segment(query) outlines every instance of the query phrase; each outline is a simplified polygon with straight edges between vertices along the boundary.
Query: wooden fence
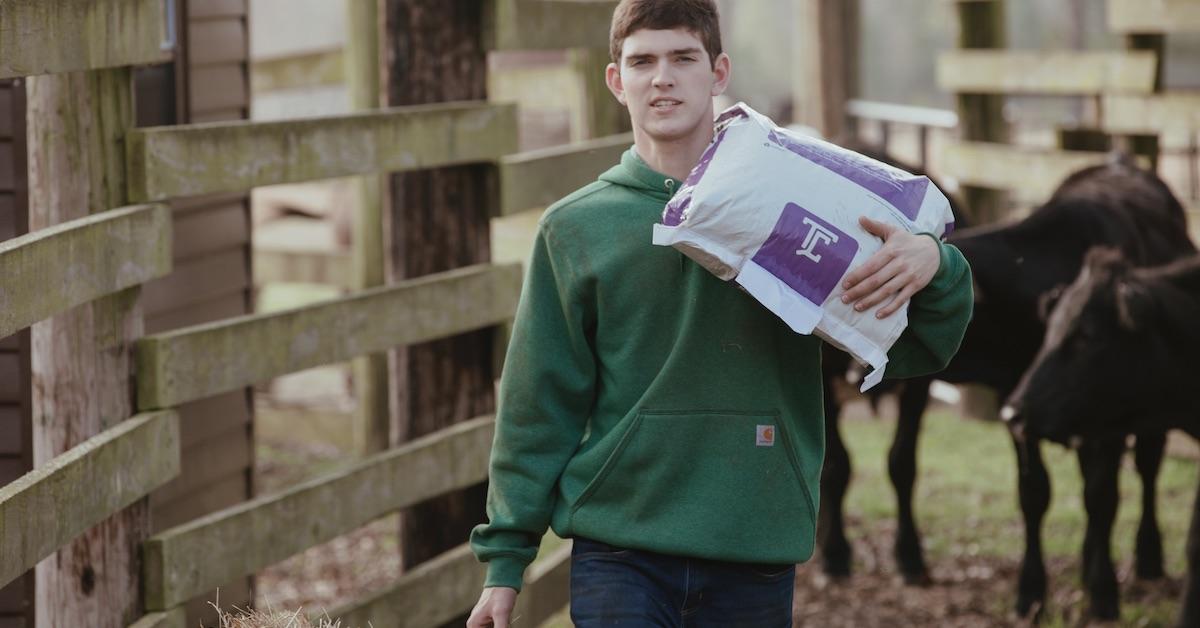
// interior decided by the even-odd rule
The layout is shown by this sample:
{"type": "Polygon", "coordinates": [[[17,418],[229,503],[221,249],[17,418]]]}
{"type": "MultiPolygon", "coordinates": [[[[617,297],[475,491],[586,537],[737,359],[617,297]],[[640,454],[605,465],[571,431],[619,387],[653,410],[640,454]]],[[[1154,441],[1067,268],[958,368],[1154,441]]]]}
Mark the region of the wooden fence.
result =
{"type": "MultiPolygon", "coordinates": [[[[186,195],[245,190],[258,185],[466,163],[493,163],[500,169],[502,214],[543,206],[591,179],[631,143],[626,135],[530,154],[515,154],[514,107],[476,102],[395,108],[337,117],[269,123],[235,122],[124,130],[126,199],[153,204],[118,207],[0,243],[0,337],[59,313],[143,284],[172,270],[170,209],[155,202],[186,195]]],[[[180,466],[179,404],[307,368],[506,322],[515,312],[522,275],[515,265],[480,265],[359,291],[348,296],[293,310],[224,320],[140,338],[134,348],[135,415],[110,418],[117,423],[0,490],[0,586],[12,581],[82,533],[177,476],[180,466]]],[[[481,416],[318,478],[163,531],[142,543],[141,587],[146,614],[132,626],[184,626],[183,603],[232,579],[245,576],[401,508],[485,480],[494,420],[481,416]]],[[[162,0],[11,0],[0,4],[0,78],[128,66],[162,60],[162,41],[170,37],[162,0]]],[[[330,613],[348,625],[432,626],[469,610],[482,584],[483,570],[465,544],[406,574],[392,588],[330,613]]],[[[491,0],[488,40],[495,49],[603,45],[613,1],[491,0]]],[[[533,626],[566,605],[567,546],[530,569],[519,612],[533,626]]],[[[116,625],[118,615],[95,617],[95,625],[116,625]]]]}

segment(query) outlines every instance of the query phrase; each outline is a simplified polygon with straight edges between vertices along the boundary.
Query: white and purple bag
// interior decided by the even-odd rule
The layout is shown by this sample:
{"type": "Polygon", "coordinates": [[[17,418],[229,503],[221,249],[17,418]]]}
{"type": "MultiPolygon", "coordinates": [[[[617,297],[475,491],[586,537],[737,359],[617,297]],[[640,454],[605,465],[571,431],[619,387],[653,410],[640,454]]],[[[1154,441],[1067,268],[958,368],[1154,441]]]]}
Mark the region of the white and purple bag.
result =
{"type": "Polygon", "coordinates": [[[665,210],[662,223],[654,227],[653,244],[674,246],[722,279],[735,281],[798,333],[815,334],[874,368],[862,385],[864,391],[878,383],[884,375],[888,351],[907,325],[907,306],[884,320],[875,318],[875,308],[861,313],[841,301],[843,277],[882,247],[882,242],[857,224],[860,216],[897,225],[912,233],[928,232],[940,237],[954,227],[949,201],[926,177],[917,176],[837,146],[777,127],[772,121],[741,102],[718,116],[716,137],[665,210]]]}

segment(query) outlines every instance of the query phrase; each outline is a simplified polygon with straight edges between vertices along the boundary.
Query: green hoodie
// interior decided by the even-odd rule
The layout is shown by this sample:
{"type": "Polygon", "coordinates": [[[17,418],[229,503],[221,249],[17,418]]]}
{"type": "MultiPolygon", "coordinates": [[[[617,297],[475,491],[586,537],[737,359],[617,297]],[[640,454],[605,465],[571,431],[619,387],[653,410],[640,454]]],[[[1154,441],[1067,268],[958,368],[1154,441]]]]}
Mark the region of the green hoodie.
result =
{"type": "MultiPolygon", "coordinates": [[[[797,334],[738,287],[720,280],[672,248],[651,245],[652,229],[680,181],[654,171],[630,149],[617,166],[550,208],[540,222],[502,377],[487,508],[490,521],[474,529],[470,540],[477,558],[488,563],[486,586],[519,587],[548,524],[560,537],[583,536],[618,546],[717,560],[768,563],[799,563],[813,554],[820,472],[825,451],[819,338],[797,334]]],[[[957,350],[971,313],[972,299],[969,265],[954,247],[941,244],[941,266],[931,284],[910,301],[908,328],[889,353],[888,376],[913,376],[941,370],[957,350]]]]}

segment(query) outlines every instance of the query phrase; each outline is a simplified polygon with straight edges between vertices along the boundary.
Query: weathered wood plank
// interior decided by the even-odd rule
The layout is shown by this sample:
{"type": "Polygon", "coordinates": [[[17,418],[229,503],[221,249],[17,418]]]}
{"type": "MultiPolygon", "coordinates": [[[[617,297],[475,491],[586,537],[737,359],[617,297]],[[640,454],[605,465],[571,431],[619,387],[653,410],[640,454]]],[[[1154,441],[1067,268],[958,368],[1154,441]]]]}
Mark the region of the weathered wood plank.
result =
{"type": "Polygon", "coordinates": [[[633,144],[632,134],[623,134],[574,144],[511,155],[502,159],[500,165],[501,193],[500,214],[507,215],[535,208],[544,208],[596,179],[598,175],[619,162],[621,154],[633,144]]]}
{"type": "Polygon", "coordinates": [[[129,628],[187,628],[186,619],[186,611],[181,607],[168,611],[148,614],[129,626],[129,628]]]}
{"type": "Polygon", "coordinates": [[[516,150],[516,119],[514,106],[477,103],[456,103],[398,108],[343,116],[261,123],[251,122],[214,123],[135,130],[128,137],[131,194],[137,198],[154,199],[247,189],[262,185],[304,181],[380,171],[398,171],[495,160],[516,150]]]}
{"type": "Polygon", "coordinates": [[[4,0],[0,5],[0,79],[82,70],[146,64],[168,61],[171,55],[161,47],[166,35],[163,0],[92,0],[85,2],[74,0],[4,0]]]}
{"type": "Polygon", "coordinates": [[[566,541],[548,555],[539,559],[528,568],[525,577],[525,582],[513,616],[519,615],[527,619],[532,626],[539,626],[569,604],[571,551],[572,545],[570,539],[566,541]]]}
{"type": "Polygon", "coordinates": [[[189,88],[189,103],[192,112],[205,112],[225,110],[249,106],[248,83],[245,67],[239,63],[196,67],[188,73],[189,88]]]}
{"type": "Polygon", "coordinates": [[[250,497],[250,479],[246,472],[240,472],[222,479],[185,498],[170,502],[156,502],[152,493],[150,501],[154,519],[153,523],[155,530],[166,530],[196,520],[200,517],[242,503],[250,497]]]}
{"type": "Polygon", "coordinates": [[[169,209],[161,204],[123,208],[63,223],[0,243],[0,268],[4,269],[0,282],[0,337],[6,336],[52,315],[167,274],[171,267],[171,219],[169,209]]]}
{"type": "Polygon", "coordinates": [[[522,276],[519,265],[476,266],[433,275],[365,291],[350,297],[277,313],[245,316],[147,337],[138,342],[138,407],[148,408],[168,407],[246,386],[269,378],[398,346],[431,340],[500,323],[514,315],[522,276]]]}
{"type": "Polygon", "coordinates": [[[188,3],[188,19],[193,20],[247,15],[247,0],[208,0],[198,1],[194,0],[188,3]]]}
{"type": "Polygon", "coordinates": [[[0,564],[0,587],[16,578],[90,527],[146,495],[178,473],[180,466],[178,417],[172,410],[136,416],[86,441],[6,486],[0,487],[0,553],[5,559],[0,564]]]}
{"type": "Polygon", "coordinates": [[[485,4],[485,47],[490,50],[562,49],[576,47],[592,47],[607,48],[609,43],[609,31],[614,10],[618,3],[614,0],[492,0],[485,4]]]}
{"type": "Polygon", "coordinates": [[[443,493],[471,485],[485,479],[494,426],[492,417],[480,417],[389,451],[377,454],[349,467],[273,495],[268,495],[212,514],[154,536],[144,546],[146,608],[153,610],[168,609],[204,591],[272,564],[360,526],[383,515],[443,493]]]}
{"type": "MultiPolygon", "coordinates": [[[[466,543],[419,565],[399,578],[394,585],[357,603],[353,603],[329,612],[329,617],[347,626],[392,626],[396,628],[422,628],[428,626],[439,626],[471,609],[478,597],[486,574],[485,566],[477,561],[466,543]]],[[[313,613],[313,620],[319,619],[324,613],[313,613]]],[[[540,625],[530,622],[530,626],[540,625]]]]}
{"type": "Polygon", "coordinates": [[[0,408],[0,456],[10,456],[19,457],[23,449],[23,437],[21,409],[20,404],[2,404],[0,408]]]}
{"type": "Polygon", "coordinates": [[[940,88],[961,93],[981,93],[1092,94],[1104,92],[1126,92],[1149,93],[1153,91],[1158,58],[1153,53],[1129,51],[1107,52],[980,50],[959,50],[940,54],[937,64],[937,81],[940,88]]]}
{"type": "Polygon", "coordinates": [[[343,84],[346,79],[344,51],[340,49],[332,49],[282,57],[257,59],[251,64],[251,89],[253,93],[343,84]]]}
{"type": "Polygon", "coordinates": [[[210,254],[250,242],[250,218],[243,202],[216,207],[210,210],[189,213],[175,216],[173,230],[173,253],[176,261],[210,254]]]}
{"type": "Polygon", "coordinates": [[[230,294],[208,302],[154,314],[148,314],[145,324],[146,335],[161,333],[217,320],[227,319],[243,315],[251,311],[250,297],[243,292],[230,294]]]}
{"type": "Polygon", "coordinates": [[[326,284],[347,287],[351,286],[351,257],[349,253],[338,251],[288,250],[256,248],[253,253],[254,282],[258,285],[275,282],[326,284]]]}
{"type": "Polygon", "coordinates": [[[943,175],[956,179],[960,182],[995,189],[1010,190],[1019,200],[1043,203],[1067,176],[1083,168],[1104,163],[1109,159],[1105,153],[1078,151],[1059,151],[1023,148],[1002,144],[979,142],[952,142],[945,145],[941,161],[943,175]]]}
{"type": "Polygon", "coordinates": [[[1108,0],[1108,24],[1111,31],[1128,34],[1137,33],[1151,34],[1200,32],[1200,4],[1193,0],[1108,0]]]}
{"type": "Polygon", "coordinates": [[[251,286],[250,270],[248,264],[249,251],[246,245],[236,245],[222,252],[181,262],[174,267],[170,274],[145,284],[143,288],[143,305],[145,312],[151,315],[170,311],[216,299],[223,296],[244,291],[251,286]]]}
{"type": "Polygon", "coordinates": [[[253,468],[253,451],[246,427],[243,423],[232,426],[221,438],[215,438],[204,443],[181,448],[180,472],[175,478],[159,487],[155,492],[151,503],[168,503],[199,491],[203,488],[237,472],[253,468]]]}
{"type": "Polygon", "coordinates": [[[1175,134],[1194,133],[1200,130],[1200,92],[1183,91],[1150,96],[1128,96],[1108,95],[1103,98],[1101,122],[1103,130],[1117,134],[1151,134],[1168,133],[1175,134]]]}
{"type": "Polygon", "coordinates": [[[194,66],[224,63],[241,63],[247,56],[247,42],[246,21],[241,17],[236,16],[223,19],[217,19],[192,22],[188,27],[188,44],[190,56],[189,62],[194,66]]]}

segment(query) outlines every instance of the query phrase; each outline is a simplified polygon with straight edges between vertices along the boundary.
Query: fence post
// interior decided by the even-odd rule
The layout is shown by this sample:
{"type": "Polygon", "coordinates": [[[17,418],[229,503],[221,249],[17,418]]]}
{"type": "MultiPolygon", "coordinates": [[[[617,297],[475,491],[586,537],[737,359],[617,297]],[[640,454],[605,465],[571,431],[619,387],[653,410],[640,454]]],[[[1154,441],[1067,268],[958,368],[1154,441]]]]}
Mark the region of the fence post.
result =
{"type": "MultiPolygon", "coordinates": [[[[368,175],[356,178],[353,186],[352,289],[361,290],[381,285],[385,283],[384,246],[384,190],[386,175],[368,175]]],[[[347,4],[346,80],[353,108],[357,110],[377,109],[380,104],[380,25],[378,0],[350,0],[347,4]]],[[[388,362],[386,352],[357,358],[352,362],[356,404],[353,441],[356,454],[363,456],[385,450],[389,445],[388,379],[388,362]]]]}
{"type": "Polygon", "coordinates": [[[606,85],[605,74],[606,68],[610,61],[610,51],[605,48],[575,48],[568,51],[570,65],[578,80],[582,97],[579,110],[574,113],[571,125],[571,140],[575,142],[614,135],[631,130],[631,124],[626,110],[615,98],[606,85]]]}
{"type": "MultiPolygon", "coordinates": [[[[31,231],[127,204],[123,136],[133,125],[132,72],[127,68],[32,77],[28,79],[29,227],[31,231]]],[[[139,288],[133,288],[66,312],[31,327],[32,435],[35,467],[132,415],[129,346],[143,332],[139,288]]],[[[85,626],[123,628],[140,615],[138,545],[148,537],[150,525],[148,498],[144,499],[97,525],[35,567],[35,619],[37,626],[85,626]]]]}
{"type": "MultiPolygon", "coordinates": [[[[393,175],[390,182],[392,229],[391,263],[394,279],[410,278],[490,260],[490,217],[498,205],[498,176],[494,165],[470,165],[393,175]]],[[[387,0],[388,100],[391,107],[460,100],[486,101],[487,92],[483,10],[486,3],[470,0],[387,0]]],[[[486,329],[443,340],[408,347],[395,353],[393,378],[398,428],[394,438],[403,443],[473,417],[495,412],[493,353],[493,329],[486,329]]],[[[485,520],[486,482],[406,510],[402,518],[402,560],[406,570],[462,543],[473,526],[485,520]]],[[[448,625],[462,625],[463,618],[448,625]]]]}
{"type": "MultiPolygon", "coordinates": [[[[959,47],[965,49],[1003,48],[1005,44],[1005,16],[1003,0],[956,2],[960,26],[959,47]]],[[[1003,117],[1004,96],[992,94],[958,94],[956,98],[963,141],[1005,142],[1008,138],[1008,126],[1003,117]]],[[[962,194],[972,215],[973,224],[984,224],[1001,218],[1006,209],[1006,194],[1001,191],[971,186],[963,186],[962,194]]]]}
{"type": "Polygon", "coordinates": [[[815,128],[825,137],[835,142],[845,142],[848,138],[846,124],[846,103],[855,97],[857,89],[857,64],[859,15],[858,0],[795,0],[793,5],[798,25],[793,54],[793,121],[815,128]]]}

